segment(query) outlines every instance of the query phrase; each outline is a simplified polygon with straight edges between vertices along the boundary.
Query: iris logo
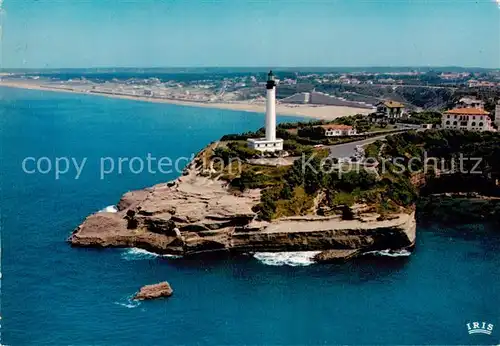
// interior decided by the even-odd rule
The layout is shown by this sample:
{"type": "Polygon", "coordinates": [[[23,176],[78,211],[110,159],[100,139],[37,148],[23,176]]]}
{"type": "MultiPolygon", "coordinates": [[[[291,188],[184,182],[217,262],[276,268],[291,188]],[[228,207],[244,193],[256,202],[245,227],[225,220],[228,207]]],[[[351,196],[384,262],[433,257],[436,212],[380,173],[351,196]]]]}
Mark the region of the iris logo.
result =
{"type": "Polygon", "coordinates": [[[494,326],[493,324],[489,324],[486,322],[472,322],[466,324],[467,328],[468,328],[468,332],[470,335],[475,334],[482,334],[491,335],[491,334],[493,330],[494,326]]]}

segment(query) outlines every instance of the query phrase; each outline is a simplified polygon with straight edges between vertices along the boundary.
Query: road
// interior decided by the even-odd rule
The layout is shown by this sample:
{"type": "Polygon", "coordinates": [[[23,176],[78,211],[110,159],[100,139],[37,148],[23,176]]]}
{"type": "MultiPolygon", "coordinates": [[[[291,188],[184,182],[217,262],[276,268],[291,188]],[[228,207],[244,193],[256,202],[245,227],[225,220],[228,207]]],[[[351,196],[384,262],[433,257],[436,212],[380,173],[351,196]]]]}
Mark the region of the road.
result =
{"type": "Polygon", "coordinates": [[[369,86],[386,87],[399,88],[403,87],[418,88],[440,89],[448,89],[455,90],[459,88],[455,87],[442,85],[444,86],[423,85],[399,84],[398,84],[372,84],[369,86]]]}
{"type": "Polygon", "coordinates": [[[392,133],[378,136],[358,141],[342,144],[328,146],[330,152],[330,156],[336,158],[341,158],[350,157],[354,156],[356,146],[360,145],[363,146],[370,144],[378,140],[382,140],[389,135],[395,134],[401,132],[394,132],[392,133]]]}
{"type": "Polygon", "coordinates": [[[378,140],[384,140],[387,136],[397,134],[408,131],[413,130],[418,132],[426,130],[422,128],[416,129],[406,128],[408,129],[401,129],[401,131],[389,133],[358,141],[342,144],[326,146],[330,149],[330,156],[336,158],[343,158],[350,157],[354,156],[356,146],[360,145],[363,146],[370,144],[378,140]]]}
{"type": "MultiPolygon", "coordinates": [[[[381,135],[366,139],[343,144],[332,145],[323,147],[330,149],[330,157],[337,158],[345,158],[354,156],[356,152],[355,149],[358,145],[364,146],[372,143],[378,140],[384,140],[387,136],[403,132],[408,131],[408,129],[397,132],[393,132],[386,134],[381,135]]],[[[294,161],[298,160],[302,158],[301,156],[292,156],[284,158],[270,158],[252,159],[247,161],[252,164],[270,166],[289,166],[293,165],[294,161]]]]}

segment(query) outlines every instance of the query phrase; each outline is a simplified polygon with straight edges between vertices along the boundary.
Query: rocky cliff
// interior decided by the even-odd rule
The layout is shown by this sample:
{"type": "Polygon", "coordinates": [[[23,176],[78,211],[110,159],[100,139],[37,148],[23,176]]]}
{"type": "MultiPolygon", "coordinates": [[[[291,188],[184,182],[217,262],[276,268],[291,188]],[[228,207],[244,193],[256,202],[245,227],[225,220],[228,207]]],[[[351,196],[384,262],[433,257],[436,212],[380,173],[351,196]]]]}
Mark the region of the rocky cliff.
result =
{"type": "Polygon", "coordinates": [[[222,252],[241,253],[248,252],[303,251],[341,249],[355,249],[366,251],[407,248],[414,244],[415,236],[415,214],[399,214],[390,220],[378,221],[371,215],[358,215],[355,220],[345,221],[336,216],[328,217],[315,216],[284,218],[270,222],[258,221],[252,209],[260,200],[260,190],[248,190],[242,193],[230,190],[224,182],[202,176],[193,162],[186,170],[184,175],[174,181],[138,191],[130,192],[124,195],[117,205],[117,213],[101,212],[89,216],[73,233],[68,240],[73,246],[96,247],[136,247],[157,253],[187,256],[204,253],[222,252]]]}

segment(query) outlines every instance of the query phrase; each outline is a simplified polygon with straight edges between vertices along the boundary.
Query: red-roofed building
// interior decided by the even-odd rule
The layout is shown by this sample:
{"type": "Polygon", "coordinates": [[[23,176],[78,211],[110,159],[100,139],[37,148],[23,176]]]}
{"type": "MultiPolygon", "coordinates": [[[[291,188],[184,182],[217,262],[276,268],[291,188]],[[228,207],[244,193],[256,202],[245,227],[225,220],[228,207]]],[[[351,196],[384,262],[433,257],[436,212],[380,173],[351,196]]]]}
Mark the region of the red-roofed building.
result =
{"type": "Polygon", "coordinates": [[[466,108],[457,108],[444,112],[442,116],[442,129],[451,129],[475,131],[483,132],[484,131],[494,131],[490,117],[490,113],[482,109],[470,107],[466,108]]]}
{"type": "Polygon", "coordinates": [[[335,124],[331,124],[327,125],[320,125],[320,127],[324,129],[324,134],[326,137],[343,136],[349,136],[356,135],[356,130],[352,126],[335,124]]]}

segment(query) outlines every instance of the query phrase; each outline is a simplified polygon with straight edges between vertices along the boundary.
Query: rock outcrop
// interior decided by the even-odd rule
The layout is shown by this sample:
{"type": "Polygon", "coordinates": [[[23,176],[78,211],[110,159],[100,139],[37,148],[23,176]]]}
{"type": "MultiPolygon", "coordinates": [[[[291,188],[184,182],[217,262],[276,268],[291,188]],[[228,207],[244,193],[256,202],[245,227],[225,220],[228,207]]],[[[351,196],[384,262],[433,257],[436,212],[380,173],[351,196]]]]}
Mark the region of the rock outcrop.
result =
{"type": "Polygon", "coordinates": [[[352,249],[348,250],[326,250],[314,256],[314,261],[320,263],[329,263],[344,262],[348,260],[352,259],[362,253],[362,251],[358,249],[352,249]]]}
{"type": "Polygon", "coordinates": [[[118,204],[116,213],[100,212],[89,216],[73,233],[68,240],[73,246],[96,247],[136,247],[160,254],[169,254],[185,256],[207,253],[220,252],[243,253],[248,252],[346,250],[370,251],[388,249],[399,249],[411,246],[415,239],[415,214],[399,214],[388,220],[376,222],[376,217],[362,217],[349,221],[343,221],[337,216],[313,216],[284,218],[268,222],[256,220],[256,214],[251,210],[260,200],[260,190],[249,190],[242,193],[230,191],[224,182],[205,177],[196,169],[196,161],[189,166],[184,175],[172,182],[157,185],[144,190],[131,192],[124,195],[118,204]]]}
{"type": "Polygon", "coordinates": [[[173,290],[167,281],[156,284],[143,286],[139,291],[133,298],[135,300],[146,300],[155,299],[163,297],[169,297],[173,294],[173,290]]]}

